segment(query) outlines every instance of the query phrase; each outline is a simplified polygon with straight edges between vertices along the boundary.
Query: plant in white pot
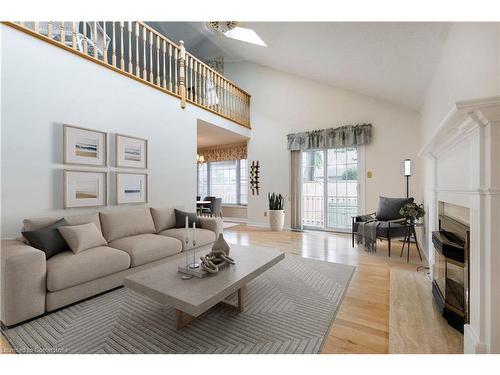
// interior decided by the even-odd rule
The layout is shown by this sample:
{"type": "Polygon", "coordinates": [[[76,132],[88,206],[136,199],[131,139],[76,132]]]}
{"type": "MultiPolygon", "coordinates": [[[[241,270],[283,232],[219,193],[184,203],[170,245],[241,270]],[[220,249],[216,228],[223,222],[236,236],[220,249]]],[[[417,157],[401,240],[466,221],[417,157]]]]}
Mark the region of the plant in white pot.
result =
{"type": "Polygon", "coordinates": [[[284,200],[281,194],[276,195],[275,193],[268,193],[269,207],[269,214],[268,212],[269,220],[269,226],[272,231],[282,231],[284,226],[285,213],[283,208],[284,204],[284,200]]]}

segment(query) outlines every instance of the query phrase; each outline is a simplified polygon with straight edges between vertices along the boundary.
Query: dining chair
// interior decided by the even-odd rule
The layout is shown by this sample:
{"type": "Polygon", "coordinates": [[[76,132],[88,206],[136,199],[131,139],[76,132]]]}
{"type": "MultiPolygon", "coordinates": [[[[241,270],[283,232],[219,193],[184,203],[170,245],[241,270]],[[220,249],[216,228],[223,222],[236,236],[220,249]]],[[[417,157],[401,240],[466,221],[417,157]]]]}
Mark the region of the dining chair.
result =
{"type": "Polygon", "coordinates": [[[202,212],[209,215],[210,216],[218,216],[222,217],[222,198],[215,198],[210,202],[209,207],[203,208],[202,212]]]}

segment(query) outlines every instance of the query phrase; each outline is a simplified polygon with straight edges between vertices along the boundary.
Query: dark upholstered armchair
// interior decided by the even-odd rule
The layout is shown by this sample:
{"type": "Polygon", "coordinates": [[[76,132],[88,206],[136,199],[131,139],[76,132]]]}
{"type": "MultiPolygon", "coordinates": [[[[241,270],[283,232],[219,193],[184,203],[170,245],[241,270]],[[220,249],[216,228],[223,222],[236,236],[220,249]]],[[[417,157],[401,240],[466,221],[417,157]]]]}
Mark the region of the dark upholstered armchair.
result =
{"type": "Polygon", "coordinates": [[[377,239],[384,239],[388,241],[388,255],[391,256],[391,239],[396,238],[403,237],[407,234],[406,219],[398,212],[405,204],[414,202],[414,198],[391,198],[379,196],[379,202],[377,212],[358,216],[352,217],[352,245],[354,248],[355,242],[355,238],[358,234],[359,223],[374,220],[378,221],[376,232],[377,239]]]}

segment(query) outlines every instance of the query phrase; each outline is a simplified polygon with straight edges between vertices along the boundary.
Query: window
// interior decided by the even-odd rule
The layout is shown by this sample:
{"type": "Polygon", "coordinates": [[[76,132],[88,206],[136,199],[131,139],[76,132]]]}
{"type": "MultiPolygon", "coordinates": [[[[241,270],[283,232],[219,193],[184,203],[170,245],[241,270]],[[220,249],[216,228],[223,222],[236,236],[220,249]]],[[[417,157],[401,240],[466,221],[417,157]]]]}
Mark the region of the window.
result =
{"type": "Polygon", "coordinates": [[[213,196],[222,198],[223,204],[246,205],[248,202],[248,164],[246,159],[238,160],[215,162],[206,163],[199,165],[198,174],[198,194],[202,199],[206,196],[213,196]]]}
{"type": "Polygon", "coordinates": [[[358,150],[352,146],[348,148],[337,148],[309,151],[303,151],[302,156],[302,222],[303,226],[327,229],[348,230],[351,225],[351,217],[356,215],[358,211],[358,150]]]}

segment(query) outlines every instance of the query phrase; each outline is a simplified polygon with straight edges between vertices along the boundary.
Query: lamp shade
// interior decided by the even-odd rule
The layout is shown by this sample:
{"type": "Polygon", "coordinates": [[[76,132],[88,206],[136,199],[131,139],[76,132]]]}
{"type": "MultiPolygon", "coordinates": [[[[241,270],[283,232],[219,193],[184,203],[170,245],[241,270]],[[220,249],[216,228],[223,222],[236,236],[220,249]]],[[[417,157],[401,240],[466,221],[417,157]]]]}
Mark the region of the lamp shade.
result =
{"type": "Polygon", "coordinates": [[[405,159],[403,162],[403,172],[404,176],[411,176],[412,174],[412,163],[410,159],[405,159]]]}

